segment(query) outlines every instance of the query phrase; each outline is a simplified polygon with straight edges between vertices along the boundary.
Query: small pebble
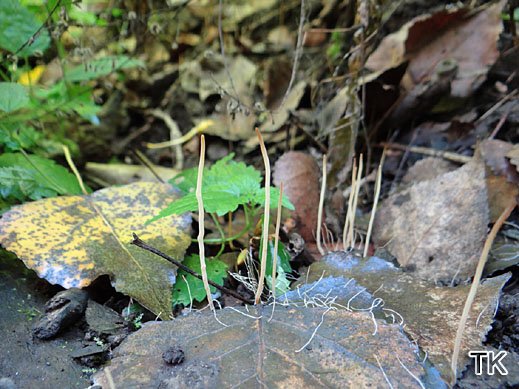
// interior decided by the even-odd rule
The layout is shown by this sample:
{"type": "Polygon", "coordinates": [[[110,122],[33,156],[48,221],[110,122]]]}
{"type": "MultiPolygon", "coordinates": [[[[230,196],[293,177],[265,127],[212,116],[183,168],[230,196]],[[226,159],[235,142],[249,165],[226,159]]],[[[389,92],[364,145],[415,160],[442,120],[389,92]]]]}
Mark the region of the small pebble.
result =
{"type": "Polygon", "coordinates": [[[162,355],[163,360],[168,364],[173,365],[177,365],[181,364],[184,360],[185,356],[184,357],[184,352],[181,348],[177,346],[173,346],[166,350],[162,355]]]}

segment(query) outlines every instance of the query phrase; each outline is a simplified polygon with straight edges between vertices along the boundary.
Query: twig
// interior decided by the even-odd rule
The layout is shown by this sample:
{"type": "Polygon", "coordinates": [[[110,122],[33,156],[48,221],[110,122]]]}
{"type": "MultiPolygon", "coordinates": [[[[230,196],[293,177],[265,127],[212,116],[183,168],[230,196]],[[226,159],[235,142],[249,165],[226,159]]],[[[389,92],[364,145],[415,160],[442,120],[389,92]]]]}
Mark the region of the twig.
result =
{"type": "MultiPolygon", "coordinates": [[[[147,244],[143,241],[134,233],[133,236],[133,240],[131,244],[146,250],[167,260],[182,270],[191,275],[203,281],[202,276],[173,258],[159,250],[147,244]]],[[[222,292],[234,297],[239,300],[247,304],[252,305],[254,302],[251,300],[245,298],[236,292],[232,290],[218,284],[208,279],[209,284],[222,292]]]]}
{"type": "Polygon", "coordinates": [[[452,381],[453,385],[456,380],[457,374],[457,364],[461,347],[462,338],[470,310],[476,295],[486,261],[494,240],[498,232],[504,223],[516,206],[516,200],[514,198],[506,209],[502,213],[492,228],[485,242],[480,258],[478,262],[473,281],[468,294],[459,323],[454,344],[454,348],[451,361],[451,369],[453,374],[452,381]]]}
{"type": "Polygon", "coordinates": [[[513,91],[506,95],[500,100],[495,104],[480,117],[474,122],[477,124],[481,122],[491,115],[494,112],[498,109],[507,101],[516,95],[518,91],[519,90],[515,89],[513,91]]]}
{"type": "Polygon", "coordinates": [[[326,188],[327,168],[327,156],[325,153],[323,156],[322,180],[319,203],[317,224],[316,239],[317,249],[321,255],[325,255],[325,252],[321,244],[321,233],[323,212],[324,204],[324,200],[326,188]]]}
{"type": "Polygon", "coordinates": [[[222,19],[223,7],[222,0],[219,0],[218,21],[218,30],[220,46],[220,50],[225,71],[229,80],[232,89],[235,95],[237,102],[241,105],[241,101],[239,100],[239,96],[230,72],[228,66],[226,59],[223,35],[222,23],[222,19]]]}
{"type": "Polygon", "coordinates": [[[137,149],[133,150],[133,151],[138,160],[146,167],[159,182],[164,183],[166,182],[160,177],[160,176],[157,172],[150,160],[140,151],[140,150],[137,149]]]}
{"type": "Polygon", "coordinates": [[[294,56],[294,61],[292,69],[291,77],[289,83],[279,107],[283,107],[290,93],[297,74],[298,66],[302,50],[304,38],[303,30],[305,21],[305,0],[301,0],[300,12],[300,16],[297,40],[296,44],[296,48],[294,56]]]}
{"type": "Polygon", "coordinates": [[[375,184],[375,195],[373,204],[367,232],[363,257],[366,258],[367,256],[371,235],[374,221],[377,207],[380,194],[382,177],[382,160],[378,167],[377,174],[377,178],[375,184]]]}
{"type": "Polygon", "coordinates": [[[58,0],[54,6],[50,11],[47,16],[45,20],[40,26],[24,44],[17,49],[14,53],[7,56],[8,60],[14,57],[26,47],[33,44],[37,37],[41,31],[51,19],[54,13],[58,8],[61,4],[61,0],[58,0]]]}
{"type": "Polygon", "coordinates": [[[436,157],[443,158],[458,163],[464,164],[469,162],[473,157],[462,155],[457,153],[438,150],[430,148],[415,146],[409,146],[396,143],[384,142],[379,144],[380,147],[384,147],[390,149],[394,149],[416,153],[436,157]]]}
{"type": "Polygon", "coordinates": [[[269,233],[268,233],[270,213],[270,183],[271,179],[270,174],[270,164],[268,155],[261,133],[257,127],[256,131],[260,145],[261,153],[263,158],[265,169],[265,200],[263,222],[262,240],[263,242],[260,265],[260,272],[258,282],[258,287],[255,296],[255,304],[260,303],[260,300],[263,289],[266,270],[267,258],[268,239],[269,233]]]}
{"type": "MultiPolygon", "coordinates": [[[[154,109],[149,111],[151,115],[152,115],[162,120],[166,125],[170,131],[170,140],[177,140],[182,138],[182,134],[179,129],[177,124],[171,117],[171,116],[162,110],[158,109],[154,109]]],[[[182,148],[179,143],[171,146],[174,152],[175,158],[175,164],[174,168],[182,171],[183,163],[183,157],[182,148]]]]}
{"type": "Polygon", "coordinates": [[[66,160],[69,166],[73,172],[83,193],[83,194],[88,195],[88,191],[87,191],[81,176],[71,157],[70,151],[68,147],[66,145],[62,145],[62,146],[66,160]]]}
{"type": "Polygon", "coordinates": [[[205,214],[202,193],[202,183],[205,160],[205,138],[202,134],[200,141],[200,154],[197,178],[196,190],[195,192],[198,205],[199,231],[197,239],[199,248],[199,255],[202,277],[203,282],[206,293],[207,299],[212,311],[215,312],[215,309],[208,281],[208,279],[205,258],[205,252],[204,239],[205,231],[204,220],[205,214]]]}

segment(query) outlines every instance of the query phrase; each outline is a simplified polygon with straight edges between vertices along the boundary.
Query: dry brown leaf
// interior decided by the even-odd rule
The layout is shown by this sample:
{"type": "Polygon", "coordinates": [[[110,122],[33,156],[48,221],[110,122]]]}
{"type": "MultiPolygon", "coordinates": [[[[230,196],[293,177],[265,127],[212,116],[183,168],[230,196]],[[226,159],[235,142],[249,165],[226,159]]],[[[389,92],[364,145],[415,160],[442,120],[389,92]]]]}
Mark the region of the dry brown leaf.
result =
{"type": "Polygon", "coordinates": [[[486,139],[479,144],[479,150],[485,162],[495,175],[505,176],[510,182],[519,182],[519,176],[517,173],[515,166],[511,166],[510,161],[506,158],[508,153],[513,149],[513,145],[504,141],[492,139],[486,139]]]}
{"type": "Polygon", "coordinates": [[[471,95],[485,80],[488,69],[498,59],[497,39],[502,30],[501,11],[506,1],[500,1],[469,17],[464,17],[467,13],[467,9],[449,10],[444,10],[432,15],[422,15],[410,21],[399,31],[385,37],[380,45],[368,59],[366,66],[373,71],[379,72],[410,60],[406,75],[406,89],[410,90],[414,86],[431,78],[436,65],[445,60],[454,60],[458,66],[458,71],[451,87],[451,95],[459,97],[466,97],[471,95]]]}
{"type": "Polygon", "coordinates": [[[458,169],[430,180],[418,183],[409,188],[386,199],[377,213],[373,234],[374,243],[380,247],[385,246],[395,256],[400,264],[425,279],[433,281],[452,281],[471,277],[474,273],[478,259],[486,237],[489,220],[484,165],[482,161],[475,159],[458,169]]]}
{"type": "Polygon", "coordinates": [[[488,200],[490,215],[490,221],[495,222],[503,212],[519,194],[519,187],[515,184],[509,183],[504,176],[488,175],[486,179],[488,195],[488,200]]]}
{"type": "Polygon", "coordinates": [[[295,207],[294,218],[297,224],[297,230],[305,240],[307,242],[315,241],[315,231],[317,227],[317,222],[318,206],[320,193],[319,184],[321,175],[317,164],[313,157],[304,153],[291,151],[282,155],[274,165],[273,182],[278,188],[283,182],[284,193],[290,200],[295,207]]]}
{"type": "MultiPolygon", "coordinates": [[[[390,325],[377,320],[377,330],[369,313],[306,307],[285,307],[277,305],[271,321],[272,306],[258,306],[237,310],[225,309],[217,312],[218,319],[227,324],[227,328],[217,322],[211,313],[194,313],[171,322],[149,322],[139,331],[129,336],[115,352],[109,368],[113,381],[120,387],[209,388],[213,387],[278,388],[308,387],[315,388],[374,387],[386,387],[389,381],[396,387],[420,388],[418,380],[426,374],[417,354],[417,349],[405,336],[398,325],[390,325]],[[166,365],[161,355],[173,346],[183,351],[185,360],[176,366],[166,365]]],[[[94,375],[94,382],[105,388],[109,387],[106,370],[94,375]]]]}
{"type": "MultiPolygon", "coordinates": [[[[322,261],[312,264],[307,274],[302,277],[308,283],[308,289],[321,293],[319,286],[327,281],[328,277],[341,277],[342,285],[327,295],[333,297],[338,296],[336,302],[361,309],[372,305],[371,301],[360,302],[359,295],[354,299],[348,294],[345,285],[355,285],[355,282],[348,282],[348,278],[353,278],[362,289],[383,300],[382,313],[388,320],[403,321],[406,331],[428,355],[429,359],[441,373],[444,378],[448,379],[451,373],[450,364],[457,327],[471,285],[466,285],[455,287],[438,287],[411,274],[403,272],[391,264],[376,257],[372,257],[362,262],[343,252],[334,252],[326,254],[322,261]],[[320,279],[319,283],[311,283],[320,279]]],[[[500,291],[509,278],[509,273],[484,281],[479,287],[475,301],[471,308],[469,318],[463,338],[462,351],[457,370],[462,371],[469,362],[468,351],[480,349],[487,333],[491,327],[498,302],[500,291]]],[[[310,297],[300,284],[300,294],[310,297]]]]}

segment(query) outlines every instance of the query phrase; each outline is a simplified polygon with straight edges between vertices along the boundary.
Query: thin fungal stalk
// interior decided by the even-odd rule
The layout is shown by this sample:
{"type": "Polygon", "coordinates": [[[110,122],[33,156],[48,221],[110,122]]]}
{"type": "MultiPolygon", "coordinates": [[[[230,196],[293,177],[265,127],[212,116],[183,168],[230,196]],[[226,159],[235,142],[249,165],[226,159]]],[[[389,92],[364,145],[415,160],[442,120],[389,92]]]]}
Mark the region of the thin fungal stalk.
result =
{"type": "Polygon", "coordinates": [[[352,210],[354,193],[355,191],[357,166],[356,159],[354,159],[352,171],[352,175],[350,191],[349,195],[347,212],[346,212],[343,231],[343,249],[345,250],[349,247],[347,239],[348,229],[352,210]]]}
{"type": "Polygon", "coordinates": [[[262,238],[263,245],[262,248],[260,264],[260,272],[258,281],[258,285],[255,296],[255,304],[259,304],[261,301],[261,297],[264,286],[264,282],[266,271],[267,257],[269,224],[270,220],[270,187],[271,177],[269,157],[261,134],[257,127],[256,131],[258,138],[265,169],[265,200],[263,221],[262,238]]]}
{"type": "Polygon", "coordinates": [[[200,155],[197,178],[196,191],[195,193],[198,205],[199,231],[197,239],[199,248],[199,256],[201,268],[202,279],[208,302],[212,311],[215,312],[215,309],[212,297],[208,280],[205,258],[205,253],[204,238],[205,232],[204,217],[205,215],[202,194],[202,183],[205,160],[205,138],[202,134],[200,141],[200,155]]]}
{"type": "Polygon", "coordinates": [[[455,383],[457,375],[457,366],[463,335],[472,304],[476,296],[477,291],[486,262],[495,237],[502,226],[516,206],[516,200],[514,198],[500,216],[492,228],[485,242],[475,273],[463,310],[458,327],[454,343],[453,355],[451,359],[452,383],[455,383]]]}
{"type": "Polygon", "coordinates": [[[356,180],[356,184],[353,202],[350,218],[348,238],[349,243],[352,248],[355,244],[354,231],[354,227],[356,211],[358,202],[358,198],[360,189],[360,183],[362,175],[363,163],[363,157],[361,153],[359,163],[356,180]]]}
{"type": "Polygon", "coordinates": [[[377,176],[375,184],[375,190],[373,207],[372,207],[370,219],[367,232],[364,250],[363,257],[367,257],[372,230],[376,212],[378,202],[380,195],[382,176],[382,163],[380,163],[377,172],[377,176]]]}
{"type": "Polygon", "coordinates": [[[325,252],[321,243],[321,234],[323,213],[325,192],[326,188],[327,168],[327,156],[325,153],[323,156],[322,179],[321,189],[319,203],[317,224],[316,239],[317,248],[320,254],[324,256],[325,252]]]}
{"type": "Polygon", "coordinates": [[[271,287],[274,301],[276,297],[276,285],[277,265],[278,253],[279,235],[281,220],[282,203],[283,187],[283,183],[281,182],[279,190],[278,206],[277,207],[276,223],[274,241],[274,251],[272,269],[272,283],[271,287]]]}

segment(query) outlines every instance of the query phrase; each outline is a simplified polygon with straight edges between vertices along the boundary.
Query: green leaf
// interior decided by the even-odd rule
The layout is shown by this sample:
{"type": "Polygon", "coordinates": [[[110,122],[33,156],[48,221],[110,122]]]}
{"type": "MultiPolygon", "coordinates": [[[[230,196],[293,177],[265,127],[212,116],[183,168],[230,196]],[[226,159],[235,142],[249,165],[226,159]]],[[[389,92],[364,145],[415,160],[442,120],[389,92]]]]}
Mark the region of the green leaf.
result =
{"type": "MultiPolygon", "coordinates": [[[[278,249],[277,268],[278,272],[282,270],[286,273],[293,272],[290,264],[290,256],[283,243],[278,241],[278,249]]],[[[274,244],[270,239],[267,252],[267,257],[266,274],[272,274],[272,270],[274,254],[274,244]]],[[[261,253],[263,241],[260,244],[260,253],[261,253]]]]}
{"type": "Polygon", "coordinates": [[[45,28],[41,29],[35,37],[34,35],[42,25],[37,19],[34,14],[20,4],[18,0],[2,0],[0,3],[0,48],[4,49],[12,53],[16,53],[25,43],[27,45],[16,54],[22,57],[31,55],[38,51],[43,53],[48,47],[50,43],[50,38],[48,32],[45,28]],[[34,41],[29,41],[34,37],[34,41]]]}
{"type": "Polygon", "coordinates": [[[16,167],[0,167],[0,196],[4,199],[15,199],[19,201],[23,201],[27,199],[36,200],[46,197],[51,197],[56,196],[57,193],[53,190],[39,184],[33,172],[27,169],[16,167]]]}
{"type": "Polygon", "coordinates": [[[53,191],[58,194],[83,194],[76,177],[65,168],[52,160],[33,155],[29,155],[25,156],[20,153],[5,153],[0,156],[0,167],[17,167],[25,170],[30,173],[39,187],[45,189],[40,197],[48,197],[53,194],[49,191],[53,191]]]}
{"type": "MultiPolygon", "coordinates": [[[[261,174],[254,167],[232,160],[234,154],[231,154],[214,163],[210,168],[204,170],[202,188],[202,194],[205,211],[212,213],[216,213],[221,216],[229,212],[233,212],[241,205],[248,204],[254,206],[264,204],[264,190],[261,186],[261,174]]],[[[181,190],[185,196],[160,212],[152,221],[174,214],[179,214],[197,210],[198,206],[194,191],[198,173],[196,168],[186,170],[169,181],[181,190]]],[[[277,188],[271,188],[271,206],[276,207],[279,194],[277,188]]],[[[283,205],[289,209],[295,209],[288,199],[284,196],[283,205]]]]}
{"type": "Polygon", "coordinates": [[[105,57],[89,61],[72,69],[67,72],[67,81],[87,81],[108,75],[118,70],[136,67],[144,67],[144,63],[140,60],[130,58],[126,56],[107,56],[105,57]]]}
{"type": "MultiPolygon", "coordinates": [[[[271,209],[277,208],[278,204],[279,194],[279,189],[271,186],[270,193],[270,205],[271,209]]],[[[263,205],[265,202],[265,188],[260,188],[254,195],[252,202],[263,205]]],[[[283,195],[282,200],[282,206],[290,210],[295,210],[295,207],[285,195],[283,195]]]]}
{"type": "MultiPolygon", "coordinates": [[[[173,288],[173,305],[183,304],[185,306],[189,305],[193,299],[199,302],[203,301],[206,297],[206,294],[202,280],[201,280],[182,270],[179,270],[177,276],[177,280],[173,288]]],[[[228,265],[216,258],[211,259],[206,259],[206,266],[208,279],[222,286],[227,275],[227,271],[228,265]]],[[[193,254],[184,259],[183,264],[200,275],[201,273],[201,269],[199,255],[193,254]]],[[[210,286],[211,293],[216,293],[216,287],[210,286]]]]}
{"type": "Polygon", "coordinates": [[[9,113],[22,108],[26,107],[29,103],[29,98],[27,90],[23,85],[15,83],[9,82],[0,82],[0,110],[9,113]]]}
{"type": "Polygon", "coordinates": [[[36,130],[32,127],[28,126],[23,126],[18,128],[15,126],[3,125],[5,126],[0,127],[0,145],[4,146],[5,150],[10,151],[18,151],[22,149],[27,150],[32,148],[37,145],[37,142],[41,139],[42,135],[36,130]]]}

